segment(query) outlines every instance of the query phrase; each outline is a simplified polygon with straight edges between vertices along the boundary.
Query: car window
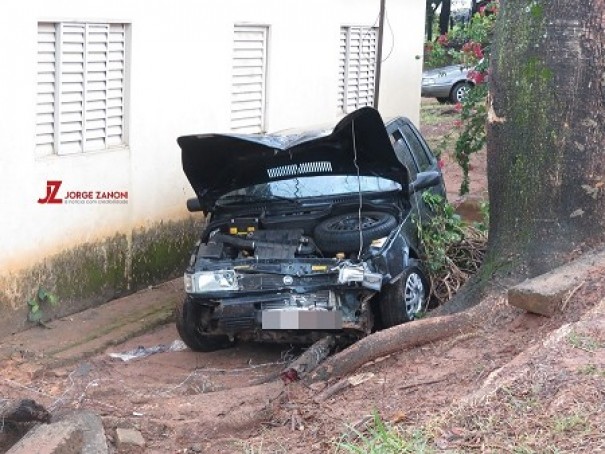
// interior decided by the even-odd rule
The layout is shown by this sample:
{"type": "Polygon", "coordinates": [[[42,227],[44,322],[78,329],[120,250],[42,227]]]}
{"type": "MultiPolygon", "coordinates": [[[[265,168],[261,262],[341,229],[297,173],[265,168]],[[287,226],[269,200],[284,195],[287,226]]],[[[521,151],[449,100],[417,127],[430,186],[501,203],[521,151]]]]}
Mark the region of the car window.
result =
{"type": "Polygon", "coordinates": [[[418,164],[419,170],[422,172],[430,169],[433,164],[427,153],[427,151],[421,142],[416,134],[409,125],[403,125],[401,128],[402,133],[409,145],[418,164]]]}
{"type": "Polygon", "coordinates": [[[259,184],[229,192],[218,200],[236,200],[238,196],[253,196],[260,199],[269,199],[277,197],[293,198],[339,195],[357,193],[361,188],[361,192],[375,192],[401,190],[401,184],[385,178],[373,176],[339,175],[322,175],[302,177],[259,184]]]}
{"type": "Polygon", "coordinates": [[[394,148],[396,154],[399,160],[405,165],[408,170],[409,175],[411,179],[414,179],[418,171],[418,167],[415,161],[412,156],[408,146],[403,136],[402,132],[398,128],[390,134],[391,142],[394,148]]]}

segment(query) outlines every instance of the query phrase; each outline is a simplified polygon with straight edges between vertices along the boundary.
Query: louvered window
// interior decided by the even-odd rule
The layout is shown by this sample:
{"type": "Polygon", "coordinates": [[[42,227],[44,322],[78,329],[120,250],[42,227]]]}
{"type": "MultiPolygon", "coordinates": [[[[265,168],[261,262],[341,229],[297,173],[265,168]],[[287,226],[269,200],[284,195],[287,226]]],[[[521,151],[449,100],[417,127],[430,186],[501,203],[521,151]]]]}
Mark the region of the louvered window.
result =
{"type": "Polygon", "coordinates": [[[234,32],[231,107],[231,129],[236,132],[247,133],[259,133],[264,131],[265,99],[265,88],[267,61],[267,44],[268,26],[243,26],[235,25],[234,32]]]}
{"type": "Polygon", "coordinates": [[[104,149],[125,145],[125,88],[126,24],[76,23],[38,23],[38,72],[36,149],[39,154],[70,154],[104,149]]]}
{"type": "Polygon", "coordinates": [[[338,113],[348,113],[360,107],[373,105],[374,99],[374,87],[376,63],[377,27],[350,26],[341,28],[340,41],[338,113]]]}

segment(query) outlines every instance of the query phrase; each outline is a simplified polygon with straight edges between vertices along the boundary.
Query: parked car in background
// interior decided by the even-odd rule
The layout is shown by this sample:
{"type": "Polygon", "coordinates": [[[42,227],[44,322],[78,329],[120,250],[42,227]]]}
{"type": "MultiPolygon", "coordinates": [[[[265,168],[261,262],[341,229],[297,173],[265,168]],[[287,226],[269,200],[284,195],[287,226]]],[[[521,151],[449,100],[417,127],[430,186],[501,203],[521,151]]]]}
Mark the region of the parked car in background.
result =
{"type": "Polygon", "coordinates": [[[419,132],[408,119],[400,117],[384,123],[377,110],[365,107],[346,116],[333,128],[292,133],[259,135],[209,134],[179,137],[183,169],[197,196],[187,202],[190,211],[203,211],[207,216],[206,225],[192,254],[184,276],[186,297],[176,310],[177,329],[185,343],[194,350],[209,351],[229,346],[236,340],[311,343],[327,333],[355,339],[370,333],[379,321],[383,328],[413,320],[426,306],[429,289],[418,236],[418,222],[431,214],[422,197],[422,191],[433,191],[445,197],[445,187],[438,162],[419,132]]]}
{"type": "Polygon", "coordinates": [[[474,86],[474,82],[469,77],[469,71],[473,69],[458,64],[424,71],[422,76],[421,97],[437,98],[439,102],[444,103],[448,102],[455,103],[461,102],[465,95],[472,86],[474,86]]]}

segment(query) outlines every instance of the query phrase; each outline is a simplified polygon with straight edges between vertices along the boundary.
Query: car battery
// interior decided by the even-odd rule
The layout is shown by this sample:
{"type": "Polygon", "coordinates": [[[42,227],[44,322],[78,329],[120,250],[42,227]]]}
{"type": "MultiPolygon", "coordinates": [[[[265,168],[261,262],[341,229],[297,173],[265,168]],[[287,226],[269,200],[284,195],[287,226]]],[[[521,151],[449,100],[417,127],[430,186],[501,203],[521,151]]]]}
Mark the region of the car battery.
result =
{"type": "Polygon", "coordinates": [[[233,235],[244,236],[246,235],[259,229],[259,219],[250,217],[250,218],[243,217],[243,218],[232,219],[228,222],[227,227],[227,233],[233,235]]]}

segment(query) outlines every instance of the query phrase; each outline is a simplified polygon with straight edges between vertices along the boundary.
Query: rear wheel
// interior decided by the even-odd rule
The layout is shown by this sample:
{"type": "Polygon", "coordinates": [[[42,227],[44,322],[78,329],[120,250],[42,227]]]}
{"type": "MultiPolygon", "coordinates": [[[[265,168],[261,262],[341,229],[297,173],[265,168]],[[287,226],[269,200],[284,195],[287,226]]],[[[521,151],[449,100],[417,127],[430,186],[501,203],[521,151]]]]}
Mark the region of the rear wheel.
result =
{"type": "Polygon", "coordinates": [[[202,333],[201,328],[201,322],[203,311],[208,309],[186,298],[182,304],[178,304],[175,310],[176,322],[176,328],[181,338],[189,348],[195,351],[205,352],[209,352],[230,347],[234,344],[226,335],[211,335],[202,333]]]}
{"type": "Polygon", "coordinates": [[[422,271],[417,266],[411,266],[405,270],[401,278],[394,283],[386,286],[382,291],[381,297],[379,301],[379,305],[382,322],[385,328],[401,324],[415,319],[422,310],[425,309],[428,295],[428,280],[422,271]]]}

